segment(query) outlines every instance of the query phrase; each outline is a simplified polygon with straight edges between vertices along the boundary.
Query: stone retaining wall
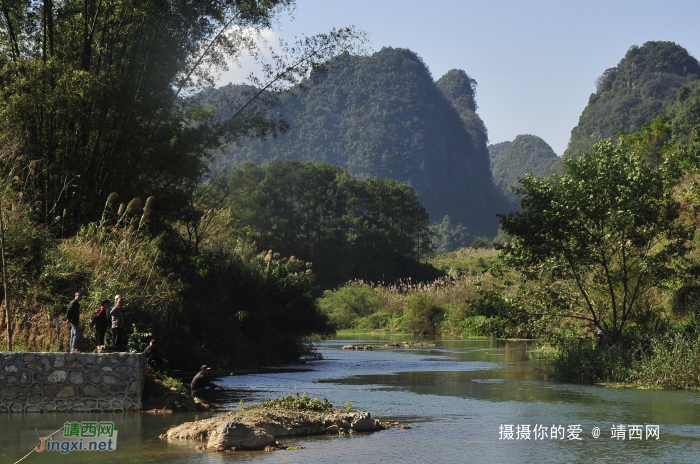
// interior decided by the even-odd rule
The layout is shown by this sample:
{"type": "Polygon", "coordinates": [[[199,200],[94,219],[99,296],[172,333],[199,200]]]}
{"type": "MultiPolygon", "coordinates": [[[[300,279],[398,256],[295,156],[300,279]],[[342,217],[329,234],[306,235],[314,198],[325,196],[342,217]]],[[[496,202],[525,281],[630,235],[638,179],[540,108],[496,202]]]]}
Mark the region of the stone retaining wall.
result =
{"type": "Polygon", "coordinates": [[[141,353],[82,354],[50,353],[0,352],[0,413],[15,412],[105,412],[139,411],[142,407],[142,399],[144,383],[145,356],[141,353]]]}

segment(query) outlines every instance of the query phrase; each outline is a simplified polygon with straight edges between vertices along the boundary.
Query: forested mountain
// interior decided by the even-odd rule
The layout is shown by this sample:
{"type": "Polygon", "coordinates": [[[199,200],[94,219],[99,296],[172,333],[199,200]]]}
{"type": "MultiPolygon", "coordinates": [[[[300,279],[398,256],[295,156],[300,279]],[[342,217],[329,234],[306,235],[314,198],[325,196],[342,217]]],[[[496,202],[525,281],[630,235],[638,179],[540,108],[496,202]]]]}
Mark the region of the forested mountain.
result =
{"type": "MultiPolygon", "coordinates": [[[[672,42],[650,41],[641,46],[632,46],[617,66],[606,70],[596,81],[596,92],[590,95],[588,104],[579,118],[579,123],[572,131],[569,145],[564,154],[564,158],[577,158],[602,138],[609,137],[616,139],[619,131],[630,133],[640,129],[643,125],[664,112],[675,101],[678,90],[683,86],[698,86],[700,75],[700,63],[682,47],[672,42]]],[[[561,170],[562,166],[558,162],[554,170],[561,170]]]]}
{"type": "Polygon", "coordinates": [[[464,70],[452,69],[440,78],[436,83],[437,87],[457,111],[464,124],[467,131],[471,137],[475,156],[480,159],[489,157],[487,145],[488,141],[487,130],[483,122],[476,112],[478,106],[476,102],[476,90],[477,82],[468,76],[464,70]]]}
{"type": "Polygon", "coordinates": [[[532,135],[518,135],[513,142],[503,142],[499,145],[508,144],[496,161],[493,170],[494,183],[509,197],[516,201],[516,196],[512,192],[510,187],[518,184],[518,178],[522,178],[528,173],[541,177],[546,176],[552,166],[559,158],[549,145],[542,138],[532,135]]]}
{"type": "Polygon", "coordinates": [[[504,151],[511,143],[510,141],[505,141],[499,143],[488,145],[487,149],[489,153],[490,165],[491,170],[493,171],[495,165],[498,160],[502,155],[504,151]]]}
{"type": "MultiPolygon", "coordinates": [[[[248,161],[264,166],[274,160],[304,160],[329,163],[346,168],[354,175],[362,178],[372,176],[408,183],[418,191],[419,199],[429,212],[431,222],[440,222],[446,214],[456,223],[462,223],[472,239],[477,236],[495,236],[497,229],[496,213],[509,211],[511,205],[492,182],[486,145],[487,136],[483,124],[474,111],[476,107],[473,88],[477,84],[462,71],[451,71],[439,81],[439,89],[426,66],[416,54],[406,49],[384,48],[370,57],[348,57],[330,64],[328,72],[314,74],[315,82],[293,96],[283,97],[279,115],[290,124],[287,134],[266,141],[244,140],[228,145],[219,163],[229,168],[239,169],[248,161]]],[[[205,98],[212,103],[234,97],[247,88],[231,85],[208,91],[205,98]]]]}

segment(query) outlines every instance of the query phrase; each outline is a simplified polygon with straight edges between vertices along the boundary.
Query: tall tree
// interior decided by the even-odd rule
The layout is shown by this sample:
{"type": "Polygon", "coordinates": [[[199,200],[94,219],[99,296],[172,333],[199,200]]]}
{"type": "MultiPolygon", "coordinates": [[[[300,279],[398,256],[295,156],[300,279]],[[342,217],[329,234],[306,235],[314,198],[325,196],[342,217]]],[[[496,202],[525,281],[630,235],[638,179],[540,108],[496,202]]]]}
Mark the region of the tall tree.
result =
{"type": "Polygon", "coordinates": [[[639,302],[647,291],[662,284],[674,271],[672,259],[685,255],[695,227],[679,221],[680,203],[673,198],[673,191],[681,176],[676,157],[671,157],[656,170],[644,159],[625,147],[615,146],[608,138],[594,145],[593,152],[582,155],[577,161],[566,160],[566,175],[542,179],[528,175],[516,191],[521,197],[521,212],[514,212],[501,218],[501,228],[515,239],[503,247],[506,258],[517,268],[536,278],[564,282],[577,289],[581,302],[569,309],[555,308],[563,315],[584,320],[609,334],[613,340],[618,340],[639,309],[639,302]]]}
{"type": "Polygon", "coordinates": [[[428,214],[417,198],[416,190],[404,183],[400,184],[392,180],[375,178],[357,179],[341,168],[330,164],[293,161],[282,162],[276,161],[264,168],[248,163],[244,168],[233,173],[230,184],[232,197],[231,212],[234,221],[238,227],[249,227],[258,235],[261,248],[314,263],[320,282],[325,286],[337,285],[352,278],[361,278],[373,280],[389,280],[409,275],[420,268],[420,262],[431,256],[434,251],[428,226],[428,214]]]}

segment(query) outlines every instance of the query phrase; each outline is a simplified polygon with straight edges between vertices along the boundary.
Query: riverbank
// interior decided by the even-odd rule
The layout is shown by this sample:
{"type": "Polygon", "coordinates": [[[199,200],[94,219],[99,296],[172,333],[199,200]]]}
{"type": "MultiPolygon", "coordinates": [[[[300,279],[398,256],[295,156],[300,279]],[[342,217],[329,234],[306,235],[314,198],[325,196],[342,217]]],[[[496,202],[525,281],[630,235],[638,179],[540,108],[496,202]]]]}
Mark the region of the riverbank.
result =
{"type": "MultiPolygon", "coordinates": [[[[326,400],[312,399],[308,395],[300,396],[289,395],[278,399],[271,400],[236,411],[231,411],[208,419],[192,422],[188,422],[172,428],[159,437],[164,440],[191,440],[200,442],[196,447],[199,451],[210,452],[245,450],[260,450],[271,451],[288,448],[278,438],[323,435],[341,435],[384,430],[400,424],[396,422],[383,422],[372,418],[370,412],[352,410],[349,404],[345,410],[336,409],[326,400]]],[[[411,425],[403,425],[401,429],[409,429],[411,425]]]]}
{"type": "Polygon", "coordinates": [[[700,388],[700,335],[694,330],[671,330],[665,334],[653,337],[629,337],[611,346],[596,343],[590,339],[572,339],[560,341],[556,349],[547,352],[543,357],[548,366],[547,378],[567,382],[600,384],[606,386],[627,387],[649,389],[678,389],[695,390],[700,388]]]}
{"type": "Polygon", "coordinates": [[[154,371],[150,368],[146,370],[142,412],[154,414],[167,414],[177,412],[201,412],[212,411],[215,409],[211,404],[194,397],[190,394],[189,389],[182,381],[178,379],[161,372],[154,371]]]}

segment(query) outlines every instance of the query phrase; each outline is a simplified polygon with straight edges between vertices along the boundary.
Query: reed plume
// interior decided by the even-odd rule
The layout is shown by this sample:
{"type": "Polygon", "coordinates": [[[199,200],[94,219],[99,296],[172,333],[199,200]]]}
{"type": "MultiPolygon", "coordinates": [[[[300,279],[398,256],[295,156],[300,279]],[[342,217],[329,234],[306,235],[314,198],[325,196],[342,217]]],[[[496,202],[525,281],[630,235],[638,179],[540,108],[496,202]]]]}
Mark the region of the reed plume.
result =
{"type": "Polygon", "coordinates": [[[153,208],[152,205],[154,198],[154,196],[149,196],[146,201],[145,205],[143,209],[143,213],[139,222],[139,229],[140,229],[146,220],[148,216],[150,216],[151,213],[153,208]]]}
{"type": "Polygon", "coordinates": [[[102,227],[104,223],[106,215],[107,210],[111,205],[111,204],[115,202],[118,197],[119,196],[117,192],[112,192],[108,197],[105,204],[99,226],[102,227]]]}
{"type": "Polygon", "coordinates": [[[136,198],[132,199],[127,206],[126,211],[128,213],[133,213],[140,209],[142,204],[140,198],[136,197],[136,198]]]}

